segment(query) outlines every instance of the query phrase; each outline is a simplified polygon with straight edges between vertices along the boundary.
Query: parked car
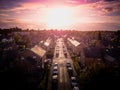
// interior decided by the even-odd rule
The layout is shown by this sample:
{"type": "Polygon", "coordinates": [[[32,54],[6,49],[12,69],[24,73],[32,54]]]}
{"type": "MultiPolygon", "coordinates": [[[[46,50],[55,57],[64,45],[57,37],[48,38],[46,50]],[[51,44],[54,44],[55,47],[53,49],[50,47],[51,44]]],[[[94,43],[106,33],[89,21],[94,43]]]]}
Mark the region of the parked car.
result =
{"type": "Polygon", "coordinates": [[[64,53],[65,58],[69,57],[68,56],[66,52],[64,52],[64,53]]]}
{"type": "Polygon", "coordinates": [[[56,53],[59,53],[59,50],[57,48],[56,53]]]}
{"type": "Polygon", "coordinates": [[[53,70],[57,70],[58,68],[58,66],[54,66],[53,69],[53,70]]]}
{"type": "Polygon", "coordinates": [[[54,66],[58,66],[58,63],[54,63],[54,66]]]}
{"type": "Polygon", "coordinates": [[[71,86],[74,87],[78,85],[76,77],[72,76],[70,80],[71,80],[71,86]]]}
{"type": "Polygon", "coordinates": [[[52,90],[57,90],[58,84],[58,75],[53,75],[52,78],[52,90]]]}
{"type": "Polygon", "coordinates": [[[73,70],[72,67],[68,67],[67,70],[70,78],[73,74],[73,70]]]}
{"type": "Polygon", "coordinates": [[[66,51],[65,47],[63,50],[64,54],[66,51]]]}
{"type": "Polygon", "coordinates": [[[58,75],[58,68],[59,67],[55,66],[53,68],[53,75],[58,75]]]}
{"type": "Polygon", "coordinates": [[[71,63],[67,62],[66,65],[67,69],[69,67],[71,67],[71,63]]]}
{"type": "Polygon", "coordinates": [[[52,83],[57,83],[58,81],[58,75],[53,75],[52,78],[52,83]]]}
{"type": "Polygon", "coordinates": [[[59,53],[56,53],[56,58],[60,57],[59,56],[59,53]]]}
{"type": "Polygon", "coordinates": [[[72,89],[75,90],[80,90],[79,87],[76,86],[72,89]]]}

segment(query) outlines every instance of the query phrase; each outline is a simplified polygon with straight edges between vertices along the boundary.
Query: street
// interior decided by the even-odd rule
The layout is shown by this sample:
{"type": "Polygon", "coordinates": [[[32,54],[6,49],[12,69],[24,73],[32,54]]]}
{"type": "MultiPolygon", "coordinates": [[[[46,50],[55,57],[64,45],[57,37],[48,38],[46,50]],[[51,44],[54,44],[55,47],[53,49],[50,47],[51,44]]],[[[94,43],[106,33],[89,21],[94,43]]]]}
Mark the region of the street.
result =
{"type": "Polygon", "coordinates": [[[63,48],[64,45],[64,49],[67,51],[62,38],[61,38],[59,39],[58,40],[56,44],[56,50],[54,51],[59,50],[59,54],[58,58],[54,57],[53,63],[58,63],[59,69],[59,73],[58,77],[59,75],[58,80],[58,90],[71,90],[70,82],[69,77],[67,72],[66,63],[68,61],[70,61],[66,59],[64,55],[63,48]]]}
{"type": "MultiPolygon", "coordinates": [[[[58,64],[58,88],[57,86],[56,90],[72,90],[71,83],[70,85],[70,80],[66,66],[66,63],[69,62],[71,63],[73,70],[73,75],[76,75],[75,71],[73,67],[73,63],[68,52],[66,47],[64,43],[62,38],[59,38],[56,42],[55,52],[54,53],[53,66],[55,62],[56,63],[58,64]],[[64,54],[66,51],[67,55],[67,59],[64,54]],[[58,56],[56,56],[56,53],[58,53],[58,56]]],[[[52,65],[50,72],[49,79],[48,83],[49,81],[48,88],[47,90],[51,90],[53,88],[49,88],[53,86],[49,84],[52,84],[49,82],[52,82],[52,71],[53,67],[52,65]]]]}

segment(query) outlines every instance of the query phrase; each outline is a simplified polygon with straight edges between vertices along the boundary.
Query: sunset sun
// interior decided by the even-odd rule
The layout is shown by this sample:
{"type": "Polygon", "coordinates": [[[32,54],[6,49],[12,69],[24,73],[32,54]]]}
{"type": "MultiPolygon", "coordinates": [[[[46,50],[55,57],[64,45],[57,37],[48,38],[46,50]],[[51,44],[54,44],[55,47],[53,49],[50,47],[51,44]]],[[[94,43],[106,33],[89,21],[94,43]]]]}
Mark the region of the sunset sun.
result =
{"type": "Polygon", "coordinates": [[[65,27],[70,25],[72,22],[72,18],[73,20],[72,16],[72,12],[69,8],[63,7],[55,7],[57,8],[52,8],[48,9],[48,10],[46,14],[45,21],[47,28],[52,29],[65,29],[65,27]]]}

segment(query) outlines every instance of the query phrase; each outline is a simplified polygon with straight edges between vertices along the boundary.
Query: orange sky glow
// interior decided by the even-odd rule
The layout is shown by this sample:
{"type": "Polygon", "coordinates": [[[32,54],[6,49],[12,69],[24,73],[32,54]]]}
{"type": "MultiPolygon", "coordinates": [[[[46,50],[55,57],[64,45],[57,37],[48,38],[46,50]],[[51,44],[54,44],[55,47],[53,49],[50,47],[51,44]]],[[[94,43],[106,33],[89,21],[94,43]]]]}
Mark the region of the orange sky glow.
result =
{"type": "Polygon", "coordinates": [[[12,27],[17,27],[15,26],[25,29],[27,28],[32,29],[52,29],[65,30],[63,29],[72,30],[97,30],[95,29],[102,30],[112,30],[119,29],[120,27],[120,15],[119,10],[120,12],[119,4],[118,2],[113,0],[114,1],[95,0],[91,0],[91,2],[86,0],[80,0],[82,1],[76,0],[56,0],[58,1],[52,0],[23,0],[20,2],[17,0],[15,1],[17,2],[11,2],[11,5],[6,4],[5,1],[7,2],[9,0],[2,0],[0,3],[2,5],[2,9],[0,6],[0,17],[1,21],[0,22],[0,26],[1,28],[12,27]],[[3,6],[7,6],[9,8],[7,8],[3,6]],[[12,5],[13,3],[13,7],[12,5]]]}

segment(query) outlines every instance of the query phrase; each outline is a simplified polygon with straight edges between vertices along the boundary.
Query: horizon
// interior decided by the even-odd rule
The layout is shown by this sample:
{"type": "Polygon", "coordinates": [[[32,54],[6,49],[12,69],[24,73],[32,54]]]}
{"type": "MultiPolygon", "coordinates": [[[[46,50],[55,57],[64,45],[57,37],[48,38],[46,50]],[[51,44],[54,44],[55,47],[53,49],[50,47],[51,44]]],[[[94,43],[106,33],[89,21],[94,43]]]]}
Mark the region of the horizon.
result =
{"type": "Polygon", "coordinates": [[[25,29],[23,29],[19,27],[10,27],[10,28],[0,28],[0,30],[13,30],[14,31],[15,29],[19,29],[20,31],[58,31],[59,32],[59,31],[79,31],[79,32],[93,32],[96,31],[96,32],[101,32],[104,31],[104,32],[114,32],[114,31],[117,32],[117,31],[120,31],[120,29],[116,29],[116,30],[75,30],[75,29],[72,30],[72,29],[71,30],[70,29],[66,29],[64,30],[64,29],[61,29],[59,30],[59,29],[29,29],[29,28],[25,28],[25,29]],[[14,29],[14,30],[13,29],[14,29]]]}
{"type": "Polygon", "coordinates": [[[104,31],[116,31],[120,29],[120,4],[119,2],[120,0],[48,0],[23,0],[19,1],[19,0],[12,1],[4,0],[0,0],[0,28],[5,29],[5,28],[18,27],[24,29],[45,30],[67,30],[86,31],[97,31],[95,30],[104,31]]]}

